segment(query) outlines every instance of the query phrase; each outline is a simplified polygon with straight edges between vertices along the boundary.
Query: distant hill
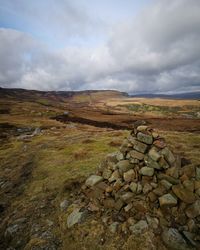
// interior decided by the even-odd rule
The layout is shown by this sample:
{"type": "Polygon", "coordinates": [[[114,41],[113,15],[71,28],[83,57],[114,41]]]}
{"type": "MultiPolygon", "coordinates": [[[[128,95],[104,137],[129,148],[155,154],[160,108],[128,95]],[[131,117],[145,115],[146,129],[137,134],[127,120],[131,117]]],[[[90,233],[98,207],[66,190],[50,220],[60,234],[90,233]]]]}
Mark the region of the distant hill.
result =
{"type": "Polygon", "coordinates": [[[129,94],[130,97],[136,97],[151,98],[155,98],[172,99],[200,99],[200,91],[196,92],[181,93],[177,94],[153,94],[151,93],[147,94],[143,93],[139,94],[129,94]]]}

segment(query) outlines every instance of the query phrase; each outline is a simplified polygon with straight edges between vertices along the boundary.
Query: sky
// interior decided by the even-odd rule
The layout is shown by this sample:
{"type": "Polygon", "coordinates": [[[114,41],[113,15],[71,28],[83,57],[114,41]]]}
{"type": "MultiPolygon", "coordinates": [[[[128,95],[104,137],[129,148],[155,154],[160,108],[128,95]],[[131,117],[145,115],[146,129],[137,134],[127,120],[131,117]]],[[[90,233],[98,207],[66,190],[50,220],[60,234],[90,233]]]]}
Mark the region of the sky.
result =
{"type": "Polygon", "coordinates": [[[194,0],[74,0],[0,0],[0,86],[7,88],[19,88],[43,90],[75,90],[98,89],[113,89],[130,93],[175,93],[200,91],[200,0],[194,0]]]}

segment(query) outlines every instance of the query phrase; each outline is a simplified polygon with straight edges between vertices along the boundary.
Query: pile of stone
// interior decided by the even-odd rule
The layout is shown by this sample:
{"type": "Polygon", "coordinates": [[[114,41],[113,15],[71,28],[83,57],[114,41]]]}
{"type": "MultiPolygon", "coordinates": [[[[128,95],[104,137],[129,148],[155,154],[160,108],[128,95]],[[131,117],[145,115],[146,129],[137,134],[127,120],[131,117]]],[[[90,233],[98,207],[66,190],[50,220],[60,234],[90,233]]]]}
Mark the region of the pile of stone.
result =
{"type": "Polygon", "coordinates": [[[126,222],[126,226],[125,230],[129,233],[141,234],[149,228],[153,229],[155,234],[162,235],[162,239],[168,247],[172,246],[176,249],[186,249],[190,246],[195,249],[199,246],[200,236],[200,168],[193,166],[192,164],[184,165],[180,157],[174,155],[167,145],[164,139],[157,134],[154,130],[147,126],[141,125],[133,130],[128,138],[124,140],[119,152],[109,154],[106,158],[100,165],[96,174],[88,177],[82,188],[85,198],[87,204],[88,210],[97,212],[103,218],[107,216],[107,220],[112,219],[110,226],[111,231],[117,231],[117,227],[122,223],[126,222]]]}

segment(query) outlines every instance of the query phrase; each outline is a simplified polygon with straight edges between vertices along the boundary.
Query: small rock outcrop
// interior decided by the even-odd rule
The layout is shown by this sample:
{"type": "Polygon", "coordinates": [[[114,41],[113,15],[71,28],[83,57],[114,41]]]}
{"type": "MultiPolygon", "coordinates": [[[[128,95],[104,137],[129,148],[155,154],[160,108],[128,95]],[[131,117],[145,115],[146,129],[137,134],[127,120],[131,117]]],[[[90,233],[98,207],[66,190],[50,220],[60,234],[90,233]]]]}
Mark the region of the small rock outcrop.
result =
{"type": "Polygon", "coordinates": [[[116,231],[120,224],[124,224],[121,228],[127,233],[134,234],[140,234],[148,230],[152,230],[155,235],[161,236],[165,245],[170,248],[173,244],[174,249],[195,249],[199,247],[200,235],[200,186],[199,169],[190,164],[182,167],[180,157],[174,155],[163,138],[158,135],[155,131],[147,126],[141,125],[134,129],[128,137],[122,144],[119,152],[109,154],[106,158],[100,165],[96,174],[89,176],[82,188],[85,198],[84,202],[87,209],[93,212],[99,213],[104,221],[105,217],[112,222],[109,226],[112,232],[116,231]]]}

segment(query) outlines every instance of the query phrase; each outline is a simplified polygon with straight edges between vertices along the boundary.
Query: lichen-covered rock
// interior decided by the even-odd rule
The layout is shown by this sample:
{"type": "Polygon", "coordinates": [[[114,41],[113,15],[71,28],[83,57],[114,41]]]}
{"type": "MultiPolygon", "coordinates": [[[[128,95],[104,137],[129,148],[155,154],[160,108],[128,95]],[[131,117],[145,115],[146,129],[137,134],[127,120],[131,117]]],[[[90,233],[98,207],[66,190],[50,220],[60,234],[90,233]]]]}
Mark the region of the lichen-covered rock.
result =
{"type": "Polygon", "coordinates": [[[200,200],[196,200],[195,202],[186,209],[186,215],[190,218],[194,218],[200,215],[200,200]]]}
{"type": "Polygon", "coordinates": [[[129,227],[129,231],[130,230],[132,234],[139,235],[143,233],[144,231],[148,229],[148,225],[146,221],[144,220],[140,220],[140,221],[133,225],[129,227]]]}

